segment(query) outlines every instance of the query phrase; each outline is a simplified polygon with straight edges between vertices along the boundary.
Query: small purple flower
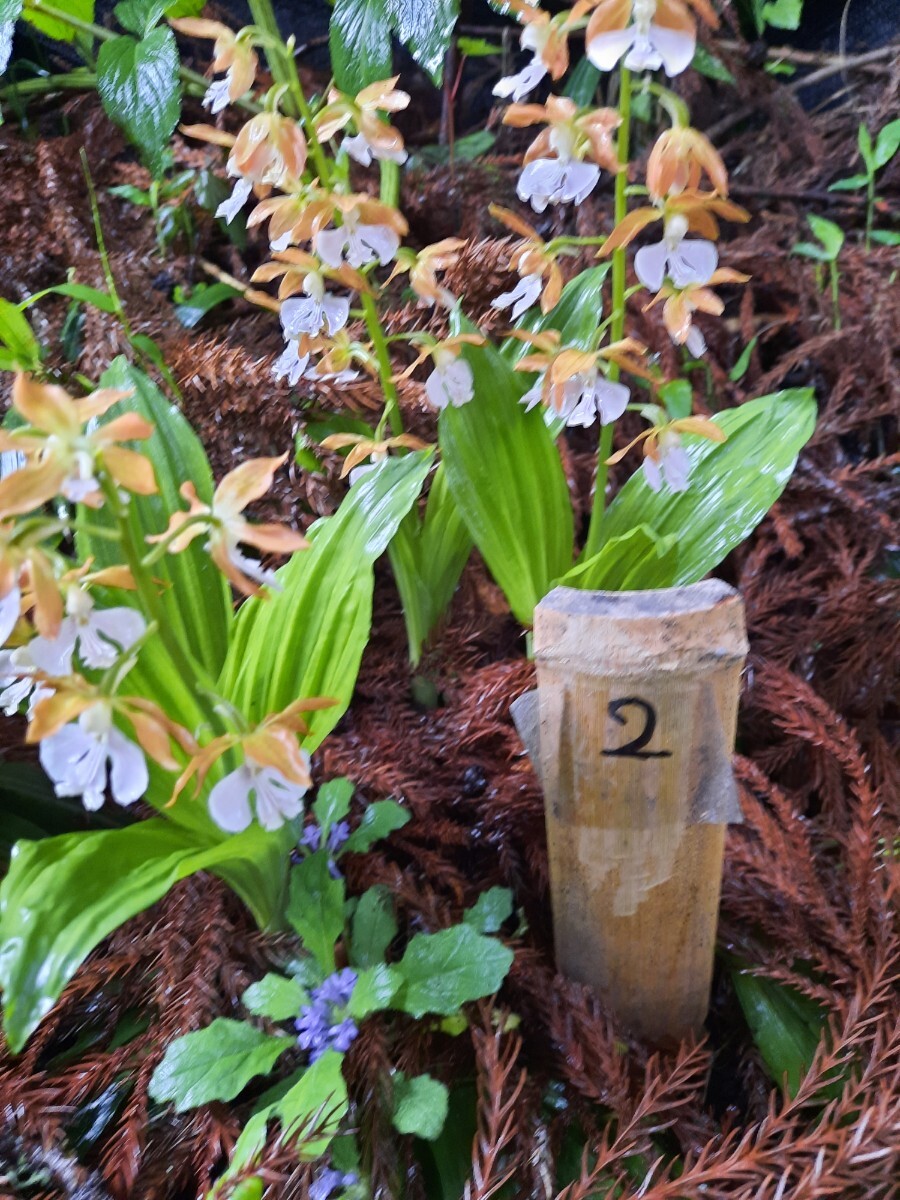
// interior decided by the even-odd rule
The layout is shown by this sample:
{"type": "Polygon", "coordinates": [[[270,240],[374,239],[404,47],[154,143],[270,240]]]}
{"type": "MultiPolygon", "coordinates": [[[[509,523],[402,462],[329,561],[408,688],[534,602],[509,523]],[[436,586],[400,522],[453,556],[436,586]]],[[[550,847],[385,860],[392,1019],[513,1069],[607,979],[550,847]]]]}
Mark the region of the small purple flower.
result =
{"type": "Polygon", "coordinates": [[[350,835],[350,829],[349,824],[345,821],[339,821],[330,829],[327,841],[327,847],[332,853],[336,853],[344,844],[348,839],[350,835]]]}
{"type": "Polygon", "coordinates": [[[327,1167],[321,1170],[309,1189],[309,1200],[328,1200],[338,1188],[344,1188],[354,1185],[358,1180],[357,1176],[352,1173],[345,1174],[333,1168],[327,1167]]]}
{"type": "Polygon", "coordinates": [[[319,827],[316,823],[309,823],[306,826],[300,839],[300,844],[307,847],[313,852],[319,849],[321,842],[321,831],[319,827]]]}
{"type": "Polygon", "coordinates": [[[357,974],[351,968],[344,968],[330,976],[311,992],[310,1003],[303,1007],[295,1023],[300,1047],[309,1052],[310,1062],[314,1062],[330,1049],[346,1052],[358,1034],[358,1027],[355,1022],[344,1014],[357,980],[357,974]]]}

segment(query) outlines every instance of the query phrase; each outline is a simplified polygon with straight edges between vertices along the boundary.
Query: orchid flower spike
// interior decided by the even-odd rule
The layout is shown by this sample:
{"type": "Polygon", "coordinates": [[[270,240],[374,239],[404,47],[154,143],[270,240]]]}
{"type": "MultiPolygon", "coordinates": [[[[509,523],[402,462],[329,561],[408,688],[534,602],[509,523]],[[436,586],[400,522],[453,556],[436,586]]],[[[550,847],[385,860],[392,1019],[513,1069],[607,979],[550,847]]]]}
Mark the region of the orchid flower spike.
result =
{"type": "Polygon", "coordinates": [[[18,374],[13,385],[12,404],[27,425],[10,433],[0,430],[0,450],[15,450],[25,455],[26,463],[0,481],[0,518],[29,512],[59,495],[72,502],[99,508],[103,503],[102,484],[104,475],[122,488],[145,496],[158,491],[150,460],[118,443],[149,438],[154,428],[136,413],[126,413],[86,433],[84,427],[130,393],[109,388],[99,389],[83,399],[74,399],[59,386],[42,384],[23,374],[18,374]]]}
{"type": "Polygon", "coordinates": [[[535,212],[543,212],[549,204],[581,203],[599,181],[601,165],[614,174],[620,170],[612,135],[621,122],[620,114],[611,109],[599,109],[581,113],[573,101],[566,97],[550,96],[545,104],[511,105],[504,114],[503,122],[516,127],[526,127],[540,122],[548,125],[528,148],[524,158],[525,165],[517,187],[518,199],[530,202],[535,212]]]}
{"type": "Polygon", "coordinates": [[[647,375],[637,356],[646,353],[646,348],[632,339],[626,339],[598,351],[585,351],[561,346],[558,333],[545,334],[523,336],[536,347],[536,352],[525,356],[516,365],[516,371],[537,372],[538,379],[520,400],[528,412],[541,402],[568,426],[590,426],[599,418],[602,425],[610,424],[623,414],[631,398],[628,386],[608,379],[601,369],[602,360],[611,361],[637,374],[647,375]]]}
{"type": "Polygon", "coordinates": [[[627,68],[638,71],[664,69],[667,75],[674,76],[684,71],[692,60],[696,49],[697,31],[692,8],[712,27],[718,26],[718,17],[707,0],[599,0],[587,27],[586,38],[586,52],[590,61],[601,71],[611,71],[622,57],[627,68]]]}
{"type": "Polygon", "coordinates": [[[264,552],[285,555],[306,547],[309,543],[298,533],[278,523],[250,524],[242,515],[247,505],[265,495],[271,487],[275,471],[288,459],[286,454],[273,458],[251,459],[228,473],[216,487],[210,505],[201,501],[192,482],[185,482],[180,489],[181,494],[189,503],[189,511],[172,513],[167,532],[148,538],[150,542],[167,542],[169,553],[179,553],[204,531],[209,535],[206,546],[214,563],[238,591],[251,596],[260,594],[262,587],[279,588],[274,572],[265,569],[255,560],[247,558],[239,549],[240,544],[253,546],[264,552]]]}
{"type": "Polygon", "coordinates": [[[250,91],[255,81],[259,63],[258,56],[251,43],[249,31],[243,30],[237,34],[220,22],[201,18],[169,19],[169,24],[177,31],[189,37],[214,40],[211,68],[213,72],[226,72],[224,79],[213,81],[202,101],[204,107],[209,108],[213,114],[217,114],[250,91]]]}
{"type": "Polygon", "coordinates": [[[395,128],[385,123],[379,116],[380,112],[394,113],[407,108],[410,98],[408,94],[396,88],[399,75],[385,80],[375,82],[364,88],[354,99],[333,88],[329,94],[327,105],[320,111],[315,120],[316,136],[320,142],[325,142],[351,123],[356,129],[355,135],[344,137],[340,147],[363,166],[370,166],[373,159],[403,163],[407,157],[402,136],[395,128]]]}

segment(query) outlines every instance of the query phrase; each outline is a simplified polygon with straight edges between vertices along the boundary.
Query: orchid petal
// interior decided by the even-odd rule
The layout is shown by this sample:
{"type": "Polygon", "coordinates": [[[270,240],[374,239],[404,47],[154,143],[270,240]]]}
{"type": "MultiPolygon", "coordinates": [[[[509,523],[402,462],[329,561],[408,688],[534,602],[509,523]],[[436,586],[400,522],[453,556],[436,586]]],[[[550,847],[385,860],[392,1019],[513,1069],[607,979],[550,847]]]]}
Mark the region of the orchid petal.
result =
{"type": "Polygon", "coordinates": [[[665,275],[668,256],[668,250],[664,239],[662,241],[640,248],[635,255],[634,264],[635,273],[643,286],[654,293],[658,292],[662,286],[665,275]]]}
{"type": "Polygon", "coordinates": [[[127,806],[135,802],[145,794],[149,783],[149,775],[145,757],[140,748],[117,729],[113,728],[109,732],[107,749],[110,765],[110,782],[113,798],[120,806],[127,806]]]}
{"type": "Polygon", "coordinates": [[[252,813],[249,800],[250,792],[253,786],[253,772],[244,764],[218,782],[211,790],[208,801],[210,815],[217,825],[227,832],[238,833],[248,828],[252,820],[252,813]]]}

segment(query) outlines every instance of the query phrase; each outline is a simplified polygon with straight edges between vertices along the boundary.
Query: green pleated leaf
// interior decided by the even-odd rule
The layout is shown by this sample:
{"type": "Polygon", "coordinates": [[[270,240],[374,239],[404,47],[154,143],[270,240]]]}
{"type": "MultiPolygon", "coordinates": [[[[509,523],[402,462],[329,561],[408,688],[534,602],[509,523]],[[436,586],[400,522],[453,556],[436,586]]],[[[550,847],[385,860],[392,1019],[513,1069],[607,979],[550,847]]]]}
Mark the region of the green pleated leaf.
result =
{"type": "MultiPolygon", "coordinates": [[[[252,862],[259,858],[260,831],[252,830],[206,846],[172,823],[155,818],[120,829],[68,834],[36,842],[22,841],[15,845],[8,873],[0,885],[0,989],[3,993],[4,1028],[10,1048],[17,1053],[89,953],[118,926],[159,899],[178,881],[202,869],[219,869],[230,860],[252,862]]],[[[263,863],[251,889],[261,905],[266,898],[267,878],[278,878],[272,863],[263,863]]]]}
{"type": "Polygon", "coordinates": [[[732,981],[749,1027],[768,1071],[775,1083],[786,1088],[791,1097],[795,1096],[826,1033],[826,1014],[820,1006],[794,989],[765,978],[751,975],[736,969],[731,972],[732,981]]]}
{"type": "MultiPolygon", "coordinates": [[[[520,623],[531,624],[535,605],[546,594],[553,580],[566,572],[572,562],[573,522],[571,503],[559,453],[545,425],[541,407],[525,412],[519,401],[529,381],[490,345],[464,346],[461,353],[473,369],[474,399],[460,408],[449,407],[441,413],[439,424],[440,445],[449,488],[473,539],[520,623]]],[[[455,313],[451,323],[454,334],[473,327],[455,313]]]]}
{"type": "Polygon", "coordinates": [[[623,487],[607,511],[601,525],[602,543],[627,536],[638,526],[647,526],[660,538],[674,538],[677,545],[677,567],[667,586],[683,586],[700,580],[751,534],[784,490],[795,466],[800,451],[813,433],[817,409],[811,389],[792,389],[762,397],[716,415],[713,419],[729,436],[722,444],[687,435],[684,442],[692,463],[689,488],[677,495],[665,488],[654,494],[640,470],[623,487]]]}
{"type": "Polygon", "coordinates": [[[161,27],[153,30],[139,41],[127,34],[102,43],[97,61],[97,89],[106,112],[138,148],[147,165],[157,177],[164,171],[169,140],[179,119],[181,107],[180,63],[174,35],[169,27],[161,27]]]}
{"type": "Polygon", "coordinates": [[[678,569],[678,539],[673,533],[662,538],[646,525],[641,525],[621,536],[610,538],[597,554],[573,567],[557,581],[557,585],[588,590],[602,590],[613,591],[654,589],[672,586],[678,569]]]}
{"type": "Polygon", "coordinates": [[[240,610],[234,639],[220,679],[223,690],[255,722],[301,697],[333,697],[337,702],[330,708],[309,714],[310,733],[303,745],[312,752],[348,708],[370,628],[374,561],[386,548],[398,526],[415,501],[431,463],[431,452],[419,452],[384,462],[353,485],[335,515],[316,523],[311,532],[312,548],[299,552],[277,574],[283,590],[267,600],[249,600],[240,610]]]}
{"type": "Polygon", "coordinates": [[[403,607],[411,663],[418,664],[425,641],[446,612],[472,548],[472,539],[447,485],[444,465],[438,464],[426,504],[424,520],[413,507],[400,525],[389,547],[389,556],[403,607]]]}

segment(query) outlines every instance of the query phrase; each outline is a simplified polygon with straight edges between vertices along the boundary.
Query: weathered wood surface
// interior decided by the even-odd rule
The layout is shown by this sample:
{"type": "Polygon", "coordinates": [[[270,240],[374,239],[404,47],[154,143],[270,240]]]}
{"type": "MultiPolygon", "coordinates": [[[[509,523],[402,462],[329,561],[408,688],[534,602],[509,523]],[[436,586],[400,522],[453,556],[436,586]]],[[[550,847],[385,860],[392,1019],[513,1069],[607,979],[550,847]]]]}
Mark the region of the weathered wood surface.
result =
{"type": "Polygon", "coordinates": [[[665,1042],[700,1030],[708,1008],[726,823],[740,819],[731,767],[741,672],[747,649],[742,602],[731,587],[714,580],[684,588],[628,593],[586,592],[557,587],[536,607],[534,640],[538,679],[537,707],[540,773],[545,794],[557,961],[562,973],[594,986],[628,1025],[648,1038],[665,1042]]]}

